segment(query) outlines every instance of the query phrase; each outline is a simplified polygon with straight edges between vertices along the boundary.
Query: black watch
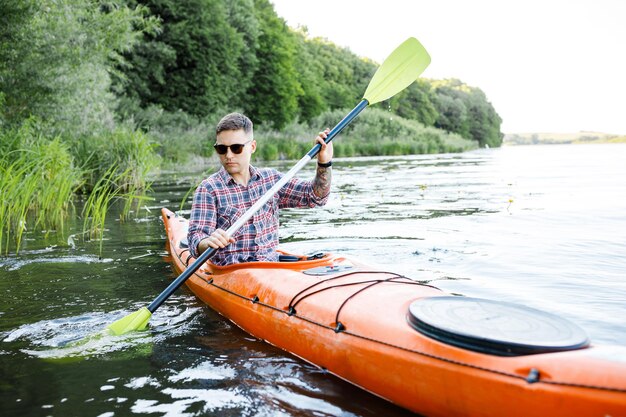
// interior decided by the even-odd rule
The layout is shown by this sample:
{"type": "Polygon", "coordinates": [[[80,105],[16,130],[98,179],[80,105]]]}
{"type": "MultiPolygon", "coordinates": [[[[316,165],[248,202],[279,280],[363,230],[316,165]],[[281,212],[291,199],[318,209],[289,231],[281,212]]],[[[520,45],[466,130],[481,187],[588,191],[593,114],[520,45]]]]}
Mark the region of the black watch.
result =
{"type": "Polygon", "coordinates": [[[332,166],[332,161],[330,161],[326,163],[320,163],[318,160],[317,166],[323,168],[327,168],[332,166]]]}

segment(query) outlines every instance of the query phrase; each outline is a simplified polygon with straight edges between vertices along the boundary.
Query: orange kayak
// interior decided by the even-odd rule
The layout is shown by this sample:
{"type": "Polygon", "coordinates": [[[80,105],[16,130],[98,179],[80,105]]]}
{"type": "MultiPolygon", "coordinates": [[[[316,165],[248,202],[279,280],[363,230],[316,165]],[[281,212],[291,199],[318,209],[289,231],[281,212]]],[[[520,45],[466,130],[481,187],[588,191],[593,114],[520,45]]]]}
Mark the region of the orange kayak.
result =
{"type": "MultiPolygon", "coordinates": [[[[489,300],[452,296],[432,286],[421,284],[404,276],[371,267],[351,259],[330,254],[303,256],[283,254],[281,262],[257,262],[220,267],[207,263],[185,283],[201,300],[250,334],[282,349],[386,400],[425,416],[626,416],[626,348],[619,346],[597,346],[591,343],[581,329],[562,318],[523,306],[489,300]]],[[[168,247],[174,267],[179,274],[193,262],[186,244],[187,220],[164,208],[162,213],[168,237],[168,247]]]]}

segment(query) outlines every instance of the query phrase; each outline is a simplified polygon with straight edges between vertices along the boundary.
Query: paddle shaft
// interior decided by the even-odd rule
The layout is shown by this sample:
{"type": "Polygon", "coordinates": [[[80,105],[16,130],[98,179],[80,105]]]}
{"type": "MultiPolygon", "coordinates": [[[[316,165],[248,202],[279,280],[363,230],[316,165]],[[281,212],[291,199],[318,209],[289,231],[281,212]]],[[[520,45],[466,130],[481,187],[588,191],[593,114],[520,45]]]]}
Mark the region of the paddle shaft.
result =
{"type": "MultiPolygon", "coordinates": [[[[277,182],[239,218],[225,231],[230,238],[288,182],[313,158],[321,151],[321,144],[317,143],[308,153],[277,182]]],[[[158,296],[147,308],[153,314],[173,293],[209,259],[214,256],[217,251],[215,248],[210,248],[205,251],[158,296]]],[[[368,101],[364,99],[328,133],[324,143],[329,143],[369,105],[368,101]]]]}

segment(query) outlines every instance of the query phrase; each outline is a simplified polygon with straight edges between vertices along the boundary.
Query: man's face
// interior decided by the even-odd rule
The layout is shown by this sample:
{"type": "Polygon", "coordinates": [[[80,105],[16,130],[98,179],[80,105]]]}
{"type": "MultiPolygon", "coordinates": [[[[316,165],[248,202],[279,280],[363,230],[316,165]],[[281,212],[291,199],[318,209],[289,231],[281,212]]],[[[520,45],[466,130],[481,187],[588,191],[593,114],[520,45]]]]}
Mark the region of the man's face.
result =
{"type": "Polygon", "coordinates": [[[239,154],[234,153],[232,149],[228,148],[225,154],[218,154],[222,165],[230,175],[234,176],[248,171],[252,154],[256,148],[256,142],[252,138],[252,133],[246,134],[242,128],[238,130],[226,130],[219,133],[216,138],[216,144],[229,146],[234,145],[245,145],[239,154]]]}

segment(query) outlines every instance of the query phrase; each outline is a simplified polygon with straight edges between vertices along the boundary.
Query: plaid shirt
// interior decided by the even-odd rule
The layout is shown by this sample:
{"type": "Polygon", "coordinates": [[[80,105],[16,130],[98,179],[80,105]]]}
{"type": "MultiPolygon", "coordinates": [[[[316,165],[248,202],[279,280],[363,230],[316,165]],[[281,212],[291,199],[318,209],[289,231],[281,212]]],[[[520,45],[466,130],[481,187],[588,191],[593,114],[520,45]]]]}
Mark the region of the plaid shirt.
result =
{"type": "MultiPolygon", "coordinates": [[[[273,169],[260,169],[250,166],[250,179],[247,186],[238,185],[223,167],[200,184],[194,195],[188,230],[188,241],[192,256],[198,257],[197,247],[201,240],[207,237],[217,228],[225,230],[272,187],[284,175],[273,169]]],[[[312,182],[293,178],[243,226],[233,235],[235,242],[217,251],[211,260],[214,264],[221,265],[253,261],[278,261],[276,249],[278,244],[279,208],[304,208],[324,205],[328,199],[328,195],[323,198],[317,197],[313,191],[312,182]]]]}

